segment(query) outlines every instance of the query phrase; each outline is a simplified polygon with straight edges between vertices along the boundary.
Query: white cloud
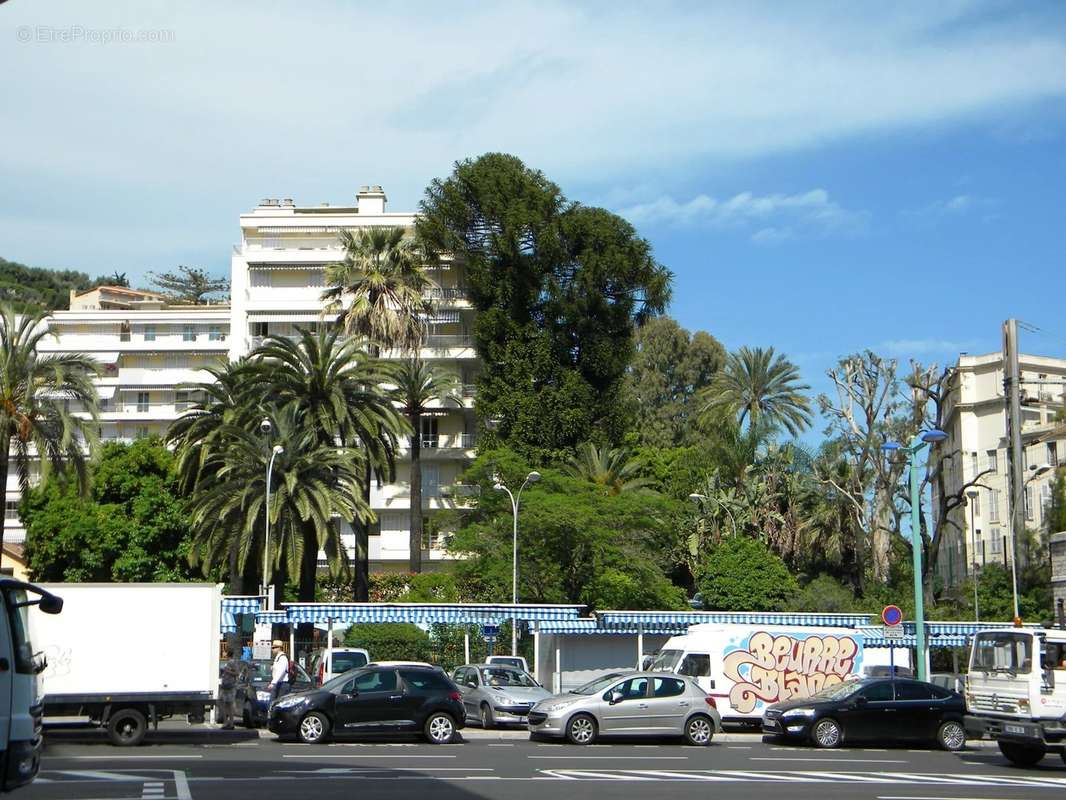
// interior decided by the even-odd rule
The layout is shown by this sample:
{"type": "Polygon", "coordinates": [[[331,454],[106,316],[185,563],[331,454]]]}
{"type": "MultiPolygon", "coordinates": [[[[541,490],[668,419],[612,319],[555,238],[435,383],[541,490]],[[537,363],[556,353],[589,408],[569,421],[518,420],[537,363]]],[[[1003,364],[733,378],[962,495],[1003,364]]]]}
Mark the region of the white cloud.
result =
{"type": "Polygon", "coordinates": [[[771,244],[792,238],[798,235],[821,236],[836,234],[854,234],[864,229],[868,222],[868,213],[844,208],[830,198],[826,190],[818,188],[804,193],[757,195],[750,192],[743,192],[725,200],[720,200],[703,193],[682,203],[669,196],[664,195],[651,202],[618,209],[619,213],[637,225],[704,226],[721,229],[756,228],[750,239],[756,243],[771,244]]]}
{"type": "Polygon", "coordinates": [[[905,217],[923,223],[931,223],[944,218],[961,218],[975,213],[982,212],[986,221],[995,218],[995,209],[998,203],[991,198],[970,193],[962,193],[946,199],[937,200],[918,207],[905,209],[901,214],[905,217]]]}

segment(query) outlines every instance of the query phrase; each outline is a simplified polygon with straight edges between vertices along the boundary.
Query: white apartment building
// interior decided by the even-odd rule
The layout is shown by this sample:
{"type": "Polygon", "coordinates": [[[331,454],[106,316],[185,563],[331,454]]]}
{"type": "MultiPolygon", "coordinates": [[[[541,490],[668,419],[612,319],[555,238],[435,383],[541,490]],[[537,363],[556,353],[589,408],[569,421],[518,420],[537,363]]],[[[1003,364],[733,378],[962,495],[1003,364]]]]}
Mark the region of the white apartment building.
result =
{"type": "MultiPolygon", "coordinates": [[[[972,574],[974,561],[980,566],[991,563],[1009,565],[1014,551],[1010,528],[1011,501],[1004,389],[1004,360],[1001,352],[976,356],[960,355],[945,411],[945,431],[950,436],[939,450],[952,456],[945,462],[945,488],[952,494],[979,477],[979,484],[968,491],[977,493],[966,505],[953,510],[952,519],[958,527],[944,526],[939,567],[940,576],[949,586],[972,574]]],[[[1024,520],[1027,528],[1043,531],[1046,508],[1050,502],[1056,470],[1040,471],[1045,464],[1055,468],[1066,461],[1066,437],[1052,420],[1066,401],[1066,360],[1021,354],[1023,467],[1026,475],[1024,520]]]]}
{"type": "MultiPolygon", "coordinates": [[[[41,351],[89,353],[104,365],[105,375],[97,381],[101,404],[102,440],[128,440],[163,432],[197,398],[177,387],[210,379],[204,368],[246,355],[266,337],[294,335],[297,327],[313,328],[323,322],[321,293],[325,285],[325,266],[344,257],[337,241],[338,230],[372,226],[413,226],[415,214],[385,212],[386,194],[378,186],[361,188],[353,205],[298,207],[290,200],[264,199],[254,210],[240,216],[241,242],[233,247],[231,263],[231,301],[229,305],[171,306],[148,294],[123,298],[120,309],[98,302],[103,292],[72,302],[72,310],[55,312],[48,321],[57,338],[42,339],[41,351]]],[[[474,315],[459,266],[447,263],[429,273],[437,287],[431,291],[438,307],[421,357],[453,372],[463,384],[462,401],[435,409],[422,420],[421,439],[424,513],[456,506],[448,491],[475,455],[474,385],[478,368],[471,330],[474,315]]],[[[410,445],[404,442],[394,483],[371,489],[371,504],[379,519],[370,536],[370,565],[374,571],[405,570],[409,558],[410,463],[403,458],[410,445]]],[[[14,472],[9,476],[6,541],[21,542],[26,535],[17,517],[18,485],[14,472]]],[[[438,533],[424,540],[423,563],[446,559],[443,534],[438,533]]],[[[343,531],[350,553],[354,551],[354,534],[345,523],[343,531]]],[[[384,353],[385,358],[400,358],[400,353],[384,353]]]]}

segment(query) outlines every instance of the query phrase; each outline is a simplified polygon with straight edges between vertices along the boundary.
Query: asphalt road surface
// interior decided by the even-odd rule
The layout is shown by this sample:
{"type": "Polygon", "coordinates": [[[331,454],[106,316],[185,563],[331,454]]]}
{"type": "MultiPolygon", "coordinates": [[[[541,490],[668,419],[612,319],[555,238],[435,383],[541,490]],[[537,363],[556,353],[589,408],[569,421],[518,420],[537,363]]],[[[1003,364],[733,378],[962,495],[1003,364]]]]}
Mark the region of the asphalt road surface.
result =
{"type": "Polygon", "coordinates": [[[38,781],[17,793],[20,800],[227,800],[238,798],[275,798],[299,800],[414,798],[421,800],[522,800],[692,798],[792,798],[896,800],[1012,800],[1066,797],[1066,766],[1058,756],[1049,756],[1035,769],[1010,767],[991,742],[975,742],[962,754],[898,748],[818,750],[808,747],[784,746],[755,735],[720,734],[709,748],[687,747],[672,741],[630,741],[584,747],[529,741],[525,733],[464,730],[464,743],[436,747],[411,741],[348,743],[317,746],[280,743],[272,736],[243,731],[227,732],[191,727],[168,727],[137,748],[112,748],[99,731],[49,733],[38,781]]]}

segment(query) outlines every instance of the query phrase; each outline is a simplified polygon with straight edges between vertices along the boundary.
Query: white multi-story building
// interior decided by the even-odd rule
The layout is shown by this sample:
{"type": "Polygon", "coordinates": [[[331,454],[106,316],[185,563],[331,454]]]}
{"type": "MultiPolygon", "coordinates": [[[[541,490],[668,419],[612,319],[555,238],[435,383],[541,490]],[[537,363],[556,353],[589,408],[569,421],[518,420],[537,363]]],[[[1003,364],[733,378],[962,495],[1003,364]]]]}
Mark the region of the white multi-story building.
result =
{"type": "MultiPolygon", "coordinates": [[[[968,504],[955,509],[950,518],[956,525],[943,526],[939,573],[949,586],[972,574],[974,561],[980,566],[991,563],[1009,565],[1014,551],[1010,527],[1011,500],[1004,388],[1004,362],[1001,352],[977,356],[960,355],[949,394],[943,422],[949,439],[937,449],[950,456],[944,463],[946,492],[953,494],[974,481],[978,482],[967,490],[968,504]]],[[[1055,416],[1066,401],[1066,360],[1021,354],[1023,468],[1026,476],[1024,521],[1026,527],[1044,533],[1046,510],[1051,498],[1056,469],[1066,458],[1066,437],[1056,432],[1055,416]]]]}
{"type": "MultiPolygon", "coordinates": [[[[241,242],[232,249],[230,305],[170,306],[150,293],[98,290],[90,296],[72,298],[72,310],[53,313],[49,322],[56,337],[43,339],[40,350],[88,353],[104,365],[105,374],[98,382],[103,440],[127,440],[162,433],[197,398],[177,387],[210,379],[204,368],[246,355],[268,336],[293,336],[298,326],[312,329],[324,321],[320,297],[325,285],[325,266],[344,257],[336,237],[339,230],[371,226],[413,226],[414,214],[385,212],[386,194],[377,186],[361,188],[355,205],[299,207],[290,200],[265,199],[251,212],[240,216],[241,242]]],[[[456,506],[448,491],[475,454],[474,387],[478,366],[472,335],[473,312],[458,265],[446,263],[430,272],[437,309],[420,357],[455,373],[462,385],[462,402],[439,405],[423,418],[421,432],[424,513],[456,506]]],[[[379,519],[370,537],[370,564],[375,571],[405,569],[409,557],[410,465],[403,457],[410,447],[404,442],[394,483],[372,488],[371,504],[379,519]]],[[[18,493],[17,477],[9,475],[6,541],[19,542],[26,535],[17,517],[18,493]]],[[[442,533],[425,539],[422,558],[431,562],[447,558],[442,533]]],[[[354,535],[346,525],[343,531],[350,551],[354,548],[354,535]]],[[[399,358],[400,353],[385,353],[382,357],[399,358]]]]}

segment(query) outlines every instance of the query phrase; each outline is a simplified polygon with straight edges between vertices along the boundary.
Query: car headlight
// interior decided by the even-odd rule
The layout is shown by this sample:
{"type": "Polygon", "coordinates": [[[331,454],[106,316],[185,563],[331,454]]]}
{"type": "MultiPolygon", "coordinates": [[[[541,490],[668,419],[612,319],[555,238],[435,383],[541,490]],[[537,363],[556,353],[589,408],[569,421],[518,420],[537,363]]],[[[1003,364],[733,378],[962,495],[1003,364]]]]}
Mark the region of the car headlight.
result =
{"type": "Polygon", "coordinates": [[[261,702],[270,702],[272,695],[270,691],[256,690],[256,696],[257,700],[261,702]]]}
{"type": "Polygon", "coordinates": [[[288,697],[284,697],[275,703],[274,702],[274,707],[280,709],[288,709],[297,707],[304,704],[308,701],[308,698],[303,696],[292,696],[288,697]]]}
{"type": "Polygon", "coordinates": [[[572,700],[566,700],[539,707],[539,710],[545,712],[550,713],[564,709],[576,702],[572,700]]]}
{"type": "Polygon", "coordinates": [[[511,700],[507,696],[500,694],[496,694],[494,693],[490,695],[493,702],[497,704],[504,705],[511,704],[511,700]]]}
{"type": "Polygon", "coordinates": [[[813,717],[815,714],[815,709],[811,707],[802,707],[786,710],[781,716],[785,718],[792,717],[813,717]]]}

